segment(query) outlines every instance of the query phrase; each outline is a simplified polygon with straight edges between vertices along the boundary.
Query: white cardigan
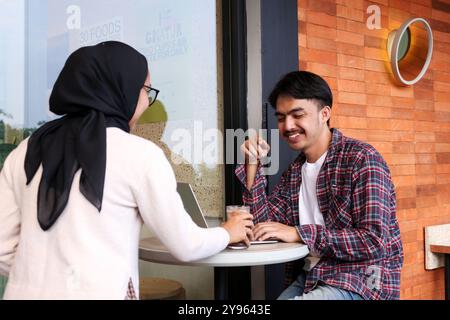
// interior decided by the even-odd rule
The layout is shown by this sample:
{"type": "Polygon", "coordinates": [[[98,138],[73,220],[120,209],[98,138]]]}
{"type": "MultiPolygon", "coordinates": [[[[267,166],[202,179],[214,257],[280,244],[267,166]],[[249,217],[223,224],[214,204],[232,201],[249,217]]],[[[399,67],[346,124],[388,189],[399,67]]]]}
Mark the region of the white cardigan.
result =
{"type": "Polygon", "coordinates": [[[185,211],[180,197],[176,190],[176,181],[171,167],[161,150],[150,141],[134,136],[116,128],[107,128],[107,157],[103,203],[100,214],[79,192],[80,170],[75,176],[66,208],[53,226],[45,233],[39,226],[37,219],[37,193],[42,171],[41,167],[28,187],[24,170],[24,160],[27,148],[27,140],[23,141],[8,157],[0,174],[0,273],[9,276],[4,299],[125,299],[128,282],[131,278],[138,295],[138,246],[140,230],[143,222],[147,225],[176,258],[183,261],[200,259],[217,253],[225,248],[229,241],[229,236],[225,229],[220,227],[206,229],[198,227],[185,211]]]}

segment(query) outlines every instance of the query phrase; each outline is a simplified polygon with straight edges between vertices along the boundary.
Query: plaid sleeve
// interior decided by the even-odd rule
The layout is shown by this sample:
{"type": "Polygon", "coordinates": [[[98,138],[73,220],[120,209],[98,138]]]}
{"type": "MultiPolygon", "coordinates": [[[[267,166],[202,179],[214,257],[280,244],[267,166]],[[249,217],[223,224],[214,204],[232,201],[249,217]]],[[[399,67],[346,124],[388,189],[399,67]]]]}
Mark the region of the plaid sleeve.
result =
{"type": "Polygon", "coordinates": [[[353,218],[353,227],[345,229],[328,229],[324,226],[318,225],[307,225],[297,226],[299,234],[308,247],[324,256],[332,257],[344,261],[359,261],[379,258],[385,255],[388,240],[389,224],[391,212],[390,206],[391,182],[389,170],[380,155],[370,154],[364,157],[362,163],[353,175],[354,187],[352,196],[353,206],[351,214],[353,218]]]}
{"type": "Polygon", "coordinates": [[[250,206],[251,213],[253,214],[255,223],[266,221],[274,221],[289,225],[292,225],[292,217],[289,194],[289,186],[287,182],[290,175],[290,170],[287,170],[283,175],[280,181],[271,194],[268,197],[266,192],[267,180],[264,175],[264,171],[261,165],[258,168],[254,183],[250,191],[246,186],[246,174],[245,165],[239,165],[235,171],[237,177],[243,185],[243,204],[250,206]]]}

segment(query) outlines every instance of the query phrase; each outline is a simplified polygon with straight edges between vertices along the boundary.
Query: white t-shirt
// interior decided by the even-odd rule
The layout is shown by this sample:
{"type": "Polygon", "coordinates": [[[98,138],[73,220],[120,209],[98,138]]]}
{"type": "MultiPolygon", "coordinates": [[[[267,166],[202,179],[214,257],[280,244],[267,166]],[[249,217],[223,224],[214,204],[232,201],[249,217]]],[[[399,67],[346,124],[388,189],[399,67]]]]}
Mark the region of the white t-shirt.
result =
{"type": "MultiPolygon", "coordinates": [[[[299,217],[300,225],[313,224],[320,225],[324,225],[323,213],[321,213],[318,205],[316,188],[317,180],[320,170],[328,152],[326,152],[314,163],[309,163],[306,161],[303,165],[301,170],[302,178],[302,182],[299,195],[299,217]]],[[[312,269],[316,265],[319,259],[313,251],[305,260],[305,265],[304,269],[308,271],[312,269]]]]}
{"type": "Polygon", "coordinates": [[[176,258],[185,261],[200,259],[217,253],[225,248],[229,241],[229,236],[226,230],[220,227],[207,229],[198,227],[186,212],[177,190],[174,173],[162,151],[153,143],[115,128],[107,128],[107,157],[103,200],[101,213],[79,192],[80,170],[74,177],[67,206],[53,226],[46,233],[40,228],[37,218],[37,194],[42,171],[42,166],[37,172],[30,184],[26,185],[24,162],[28,140],[23,141],[8,157],[0,174],[0,273],[9,276],[5,294],[5,299],[125,299],[130,277],[138,295],[139,276],[138,271],[138,246],[141,227],[144,222],[176,258]]]}

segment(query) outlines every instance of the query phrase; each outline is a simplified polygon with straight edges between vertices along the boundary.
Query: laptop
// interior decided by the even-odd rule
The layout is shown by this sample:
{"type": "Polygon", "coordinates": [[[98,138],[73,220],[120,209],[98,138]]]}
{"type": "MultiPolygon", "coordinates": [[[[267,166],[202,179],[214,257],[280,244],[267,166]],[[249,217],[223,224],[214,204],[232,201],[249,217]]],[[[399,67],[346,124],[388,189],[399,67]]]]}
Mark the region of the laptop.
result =
{"type": "MultiPolygon", "coordinates": [[[[183,183],[177,182],[177,190],[182,200],[185,209],[191,217],[194,222],[199,226],[204,228],[208,228],[208,225],[204,215],[200,207],[197,199],[190,184],[188,183],[183,183]]],[[[253,245],[262,244],[272,244],[280,241],[275,239],[271,239],[269,240],[256,240],[249,242],[253,245]]],[[[243,249],[247,248],[245,244],[230,244],[228,247],[232,249],[243,249]]]]}

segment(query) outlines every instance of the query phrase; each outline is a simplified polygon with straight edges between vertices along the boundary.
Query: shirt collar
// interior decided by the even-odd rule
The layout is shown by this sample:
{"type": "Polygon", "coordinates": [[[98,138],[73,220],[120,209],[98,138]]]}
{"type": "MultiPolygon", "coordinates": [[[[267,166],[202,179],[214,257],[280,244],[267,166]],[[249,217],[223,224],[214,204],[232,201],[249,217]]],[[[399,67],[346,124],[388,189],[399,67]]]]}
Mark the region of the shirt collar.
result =
{"type": "MultiPolygon", "coordinates": [[[[324,162],[326,162],[333,157],[335,153],[342,149],[344,145],[344,141],[345,137],[344,136],[339,130],[335,128],[331,128],[332,136],[332,140],[330,145],[327,151],[328,152],[324,162]]],[[[302,151],[295,161],[295,165],[299,168],[301,167],[306,160],[306,158],[302,151]]]]}
{"type": "Polygon", "coordinates": [[[332,128],[331,130],[332,134],[332,139],[331,144],[329,148],[329,152],[332,153],[333,153],[341,149],[344,145],[344,137],[342,133],[337,129],[336,128],[332,128]]]}

